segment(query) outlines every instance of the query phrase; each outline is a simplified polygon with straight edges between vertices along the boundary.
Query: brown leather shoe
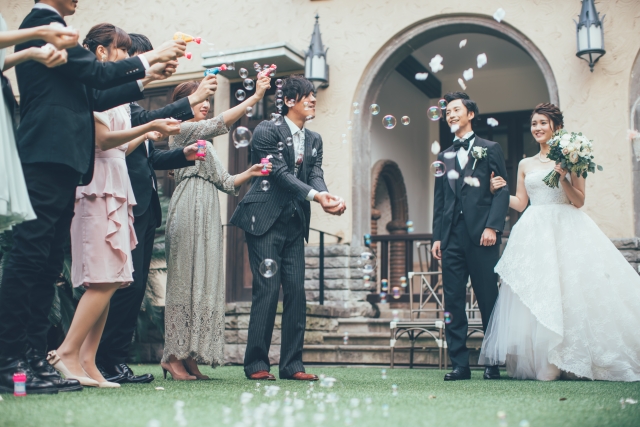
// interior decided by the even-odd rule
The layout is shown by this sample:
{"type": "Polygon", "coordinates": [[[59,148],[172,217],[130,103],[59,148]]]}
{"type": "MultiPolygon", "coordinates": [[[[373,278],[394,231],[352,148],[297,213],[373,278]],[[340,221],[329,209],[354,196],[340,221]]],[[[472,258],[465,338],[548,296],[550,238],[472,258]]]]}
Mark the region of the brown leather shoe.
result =
{"type": "Polygon", "coordinates": [[[261,380],[274,381],[276,380],[275,376],[271,374],[267,371],[265,370],[261,370],[249,375],[248,379],[253,380],[261,380]]]}
{"type": "Polygon", "coordinates": [[[288,379],[303,381],[318,381],[318,376],[313,374],[308,374],[304,372],[298,372],[294,374],[288,379]]]}

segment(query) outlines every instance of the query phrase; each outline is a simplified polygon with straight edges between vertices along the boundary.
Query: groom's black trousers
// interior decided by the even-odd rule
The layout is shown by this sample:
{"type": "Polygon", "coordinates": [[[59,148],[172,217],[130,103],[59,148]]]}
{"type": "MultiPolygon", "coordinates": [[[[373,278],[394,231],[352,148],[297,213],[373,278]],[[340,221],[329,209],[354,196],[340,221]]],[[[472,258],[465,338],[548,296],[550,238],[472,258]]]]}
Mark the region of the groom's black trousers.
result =
{"type": "Polygon", "coordinates": [[[485,332],[498,295],[497,278],[494,270],[499,258],[499,243],[492,246],[478,246],[479,242],[472,242],[462,215],[452,227],[447,246],[442,252],[443,285],[445,302],[445,310],[451,314],[451,323],[446,325],[446,337],[449,354],[453,367],[469,367],[469,351],[466,345],[468,329],[468,323],[466,313],[466,287],[470,275],[472,285],[477,299],[482,318],[483,328],[485,332]]]}

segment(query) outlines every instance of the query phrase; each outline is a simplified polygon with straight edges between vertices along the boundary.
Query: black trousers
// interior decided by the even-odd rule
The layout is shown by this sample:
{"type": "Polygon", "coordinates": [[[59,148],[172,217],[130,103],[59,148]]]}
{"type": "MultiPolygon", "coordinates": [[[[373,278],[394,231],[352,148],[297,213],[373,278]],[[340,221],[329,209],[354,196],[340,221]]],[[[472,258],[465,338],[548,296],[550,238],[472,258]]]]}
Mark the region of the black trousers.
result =
{"type": "Polygon", "coordinates": [[[152,202],[145,213],[134,218],[134,227],[138,242],[136,248],[132,250],[133,276],[133,282],[128,287],[117,290],[111,298],[109,312],[105,327],[98,350],[96,359],[100,363],[106,365],[113,365],[126,362],[146,288],[153,248],[156,226],[155,206],[152,202]]]}
{"type": "Polygon", "coordinates": [[[304,256],[304,227],[292,204],[291,205],[284,209],[277,221],[264,235],[256,236],[246,233],[251,270],[253,275],[252,301],[247,346],[244,361],[244,369],[247,376],[261,370],[270,371],[269,354],[281,284],[284,295],[281,334],[281,350],[279,368],[279,378],[288,378],[297,372],[304,372],[302,357],[306,320],[306,298],[304,286],[305,261],[304,256]],[[271,259],[277,262],[278,270],[274,276],[267,278],[260,274],[259,267],[264,259],[271,259]]]}
{"type": "Polygon", "coordinates": [[[447,247],[442,251],[443,286],[445,301],[445,310],[451,314],[451,323],[446,326],[446,337],[449,354],[453,367],[469,367],[469,351],[466,345],[468,329],[468,323],[465,309],[466,303],[466,286],[470,275],[472,285],[477,299],[485,332],[498,295],[497,278],[494,270],[499,258],[499,245],[488,246],[478,246],[479,242],[472,242],[463,217],[452,227],[447,247]]]}
{"type": "Polygon", "coordinates": [[[25,222],[13,227],[13,247],[3,273],[0,289],[0,355],[5,356],[20,356],[29,346],[41,354],[46,353],[47,335],[50,325],[48,318],[55,293],[54,284],[62,272],[64,259],[64,248],[69,240],[71,223],[74,213],[75,191],[82,174],[67,166],[50,163],[22,164],[31,204],[37,216],[35,220],[25,222]]]}

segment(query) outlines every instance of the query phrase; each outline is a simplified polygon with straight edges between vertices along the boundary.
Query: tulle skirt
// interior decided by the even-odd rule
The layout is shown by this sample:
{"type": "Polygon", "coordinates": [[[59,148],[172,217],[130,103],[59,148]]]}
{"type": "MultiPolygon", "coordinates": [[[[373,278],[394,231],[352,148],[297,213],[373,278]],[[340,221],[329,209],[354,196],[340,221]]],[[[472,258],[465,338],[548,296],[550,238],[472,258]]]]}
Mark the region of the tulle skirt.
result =
{"type": "Polygon", "coordinates": [[[585,379],[618,381],[640,381],[640,308],[640,277],[609,239],[586,214],[569,204],[530,205],[513,229],[503,255],[495,270],[502,278],[502,286],[488,326],[479,361],[481,365],[506,364],[509,375],[516,379],[556,380],[563,371],[585,379]]]}

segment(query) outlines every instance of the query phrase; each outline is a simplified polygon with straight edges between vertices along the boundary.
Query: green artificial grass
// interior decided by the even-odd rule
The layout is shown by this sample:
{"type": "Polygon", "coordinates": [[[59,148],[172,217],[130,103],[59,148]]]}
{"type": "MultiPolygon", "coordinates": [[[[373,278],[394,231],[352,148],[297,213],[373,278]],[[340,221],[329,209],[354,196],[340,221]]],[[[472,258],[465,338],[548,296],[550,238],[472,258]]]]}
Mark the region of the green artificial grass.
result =
{"type": "Polygon", "coordinates": [[[125,385],[120,389],[87,389],[78,393],[63,393],[51,396],[28,396],[20,399],[6,394],[0,404],[0,426],[28,427],[65,426],[169,427],[176,426],[287,426],[401,426],[406,427],[519,426],[524,419],[533,427],[640,426],[640,404],[620,404],[620,398],[640,399],[640,383],[622,383],[579,381],[540,382],[505,379],[494,381],[483,381],[481,371],[474,371],[471,381],[443,382],[444,371],[419,369],[387,369],[387,380],[382,380],[380,368],[307,367],[307,371],[336,378],[333,388],[323,388],[317,382],[311,398],[307,399],[309,383],[292,381],[260,382],[260,392],[256,392],[256,382],[244,379],[242,367],[201,368],[202,372],[213,377],[208,381],[177,382],[170,379],[163,380],[158,365],[133,366],[137,373],[152,372],[156,377],[155,382],[143,385],[125,385]],[[287,397],[293,401],[295,391],[304,404],[304,409],[294,409],[289,419],[285,419],[287,397]],[[319,393],[324,393],[325,421],[318,423],[319,393]],[[275,397],[265,397],[265,386],[277,385],[281,388],[275,397]],[[239,399],[243,392],[253,393],[254,397],[243,409],[239,399]],[[176,414],[174,406],[177,401],[183,401],[184,424],[176,414]],[[270,416],[262,403],[275,406],[280,405],[274,415],[270,416]],[[328,393],[335,393],[338,399],[336,405],[326,402],[328,393]],[[353,412],[350,401],[354,398],[359,399],[358,414],[353,412]],[[506,420],[498,420],[498,411],[506,412],[506,420]],[[397,384],[398,396],[392,396],[392,384],[397,384]],[[388,417],[384,417],[383,404],[388,404],[388,417]],[[372,403],[367,406],[365,398],[370,398],[372,403]],[[263,414],[255,417],[256,408],[263,414]]]}

